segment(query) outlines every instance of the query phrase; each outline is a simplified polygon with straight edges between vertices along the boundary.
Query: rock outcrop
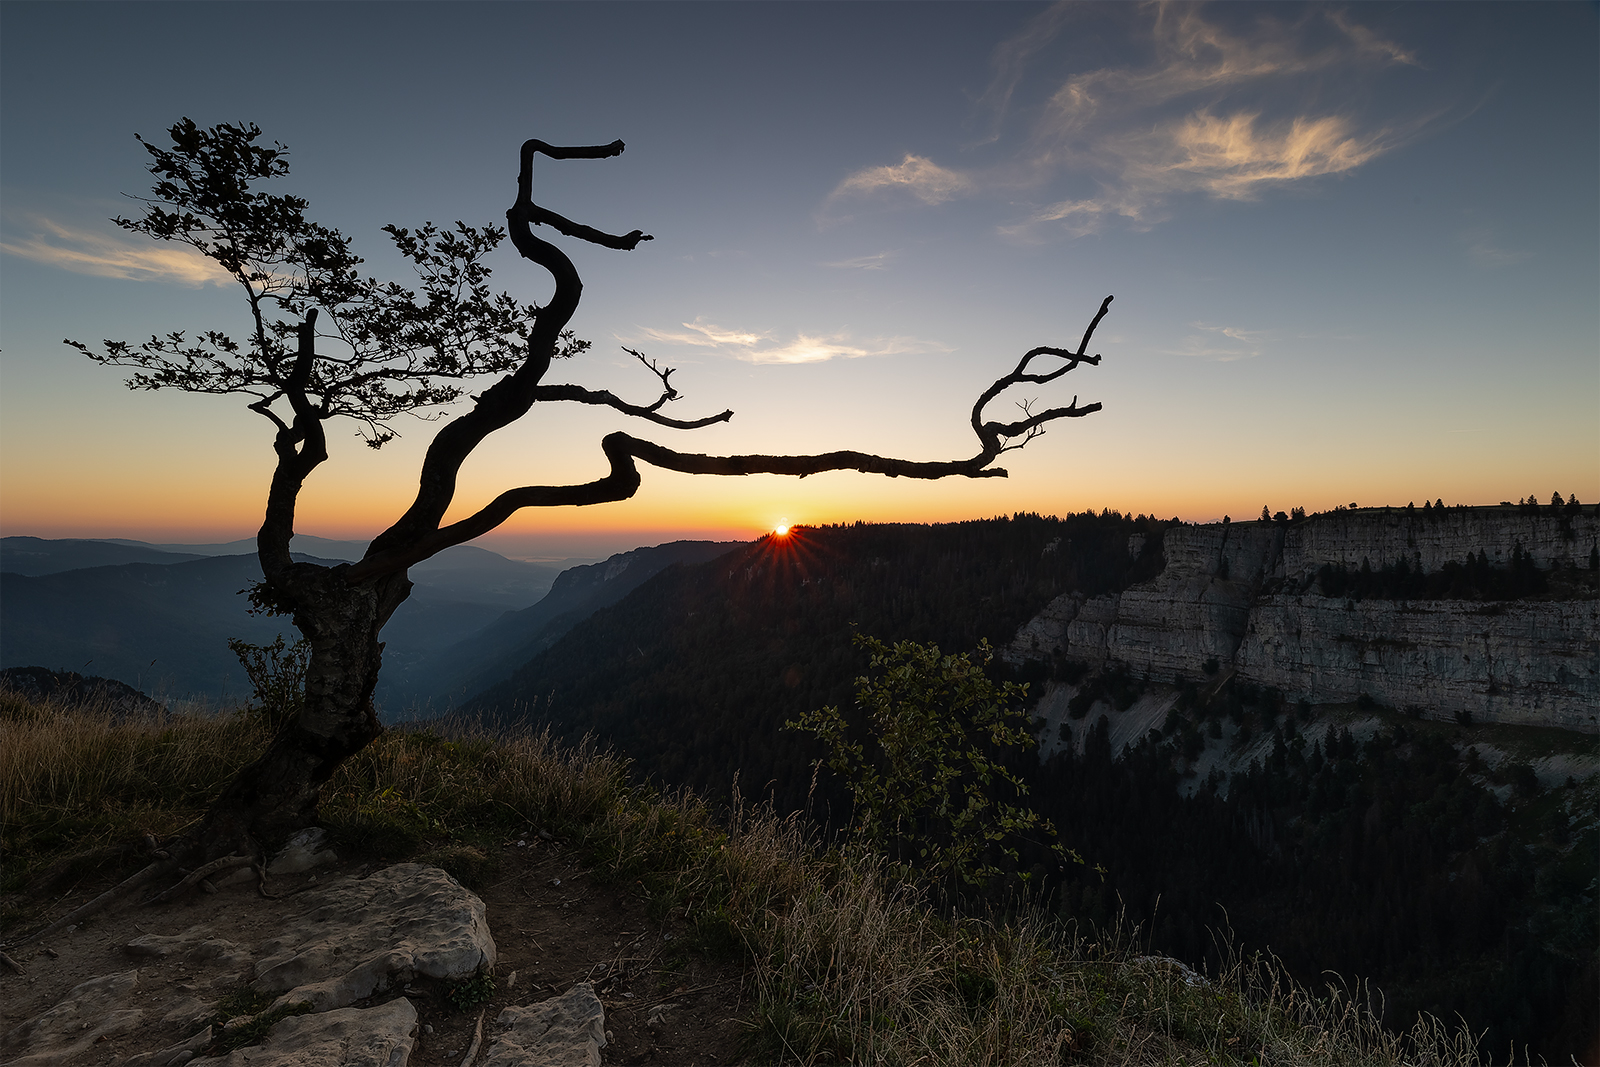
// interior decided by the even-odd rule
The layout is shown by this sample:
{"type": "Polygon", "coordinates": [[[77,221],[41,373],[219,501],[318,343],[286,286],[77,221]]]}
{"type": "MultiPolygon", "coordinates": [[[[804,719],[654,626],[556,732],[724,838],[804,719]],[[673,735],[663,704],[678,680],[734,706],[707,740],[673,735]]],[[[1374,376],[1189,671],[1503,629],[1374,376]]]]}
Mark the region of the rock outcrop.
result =
{"type": "Polygon", "coordinates": [[[190,1060],[194,1067],[405,1067],[413,1049],[418,1016],[410,1001],[402,997],[367,1009],[349,1007],[308,1015],[286,1018],[275,1024],[258,1045],[236,1049],[225,1057],[190,1060]]]}
{"type": "Polygon", "coordinates": [[[601,1048],[607,1044],[604,1009],[591,984],[577,983],[566,994],[523,1007],[514,1006],[503,1009],[495,1021],[499,1031],[489,1049],[483,1067],[525,1067],[532,1064],[558,1064],[569,1067],[601,1067],[601,1048]]]}
{"type": "Polygon", "coordinates": [[[1141,676],[1162,681],[1234,671],[1239,678],[1317,703],[1346,702],[1366,696],[1386,705],[1416,709],[1428,717],[1470,716],[1477,721],[1515,723],[1600,732],[1600,602],[1594,598],[1498,600],[1348,599],[1318,595],[1314,581],[1323,565],[1376,569],[1403,560],[1414,571],[1430,572],[1477,554],[1493,564],[1509,562],[1518,550],[1543,570],[1586,569],[1600,539],[1600,524],[1592,513],[1523,515],[1502,507],[1419,512],[1403,509],[1337,512],[1290,525],[1256,522],[1169,528],[1164,537],[1165,568],[1158,577],[1110,596],[1062,595],[1020,630],[1003,655],[1012,662],[1060,657],[1094,665],[1119,664],[1141,676]]]}
{"type": "Polygon", "coordinates": [[[137,969],[97,977],[74,987],[63,1001],[39,1015],[13,1027],[0,1038],[0,1050],[22,1053],[14,1058],[8,1055],[4,1061],[8,1067],[51,1067],[74,1062],[107,1037],[133,1029],[142,1021],[145,1012],[133,1006],[134,995],[139,983],[137,969]]]}
{"type": "MultiPolygon", "coordinates": [[[[74,986],[55,1004],[0,1033],[0,1062],[7,1067],[52,1067],[59,1064],[120,1064],[124,1067],[406,1067],[421,1039],[414,998],[431,996],[410,984],[423,977],[459,983],[491,970],[497,955],[481,899],[436,867],[401,863],[364,876],[343,876],[294,896],[295,906],[267,939],[230,940],[205,923],[137,936],[121,944],[121,952],[140,966],[101,975],[74,986]],[[230,1015],[220,1006],[247,986],[258,994],[282,994],[259,1015],[230,1015]],[[259,1042],[210,1057],[195,1058],[209,1047],[270,1022],[259,1042]],[[104,1042],[115,1037],[149,1050],[108,1060],[104,1042]]],[[[604,1007],[590,984],[580,981],[565,993],[501,1011],[483,1063],[497,1067],[600,1067],[600,1051],[608,1042],[604,1007]]],[[[280,871],[317,840],[308,836],[274,859],[280,871]]],[[[314,848],[297,862],[320,867],[314,848]]]]}
{"type": "Polygon", "coordinates": [[[307,895],[305,914],[262,948],[252,988],[263,993],[278,993],[280,1004],[308,1003],[319,1013],[343,1007],[421,976],[459,980],[492,968],[497,954],[482,901],[440,869],[414,864],[398,864],[358,880],[345,880],[307,895]]]}

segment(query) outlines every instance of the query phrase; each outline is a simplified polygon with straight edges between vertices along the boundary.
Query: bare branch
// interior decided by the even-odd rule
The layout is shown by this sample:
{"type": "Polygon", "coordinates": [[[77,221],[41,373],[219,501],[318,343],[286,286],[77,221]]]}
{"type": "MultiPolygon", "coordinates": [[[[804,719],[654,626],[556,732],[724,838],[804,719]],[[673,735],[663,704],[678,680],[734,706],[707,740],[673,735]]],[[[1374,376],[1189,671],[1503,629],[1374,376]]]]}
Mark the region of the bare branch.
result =
{"type": "Polygon", "coordinates": [[[631,250],[648,237],[638,230],[620,238],[578,224],[538,207],[532,202],[533,156],[537,152],[555,159],[608,158],[620,154],[626,146],[619,140],[603,146],[557,147],[532,138],[522,145],[517,199],[507,212],[508,234],[521,256],[550,272],[556,291],[532,322],[522,364],[477,397],[471,410],[446,425],[435,437],[425,457],[416,498],[403,516],[368,546],[370,556],[406,555],[414,562],[433,553],[415,556],[412,546],[433,540],[454,497],[458,472],[469,454],[491,433],[521,418],[531,408],[539,383],[559,353],[563,333],[577,308],[583,284],[572,261],[559,248],[533,235],[531,227],[535,222],[551,225],[562,233],[608,247],[631,250]]]}
{"type": "Polygon", "coordinates": [[[585,225],[576,223],[548,209],[530,203],[525,209],[527,221],[537,225],[548,225],[565,235],[613,249],[632,251],[640,242],[653,240],[653,236],[636,229],[625,235],[612,235],[585,225]]]}
{"type": "Polygon", "coordinates": [[[670,377],[675,369],[659,367],[654,360],[648,358],[638,351],[622,346],[623,350],[630,353],[642,364],[661,380],[663,389],[663,394],[649,410],[657,410],[668,401],[678,399],[680,395],[670,384],[670,377]]]}
{"type": "Polygon", "coordinates": [[[1100,410],[1101,405],[1097,403],[1078,409],[1075,400],[1068,408],[1051,410],[1031,420],[1009,424],[984,423],[983,410],[986,404],[1012,385],[1024,383],[1037,384],[1047,383],[1074,369],[1082,362],[1098,366],[1100,355],[1089,356],[1085,354],[1096,328],[1108,312],[1113,296],[1107,295],[1087,329],[1076,352],[1047,347],[1035,348],[1026,353],[1012,373],[996,381],[980,395],[971,412],[971,426],[984,445],[985,451],[997,455],[1002,448],[1001,435],[1014,436],[1044,422],[1063,417],[1076,417],[1100,410]],[[1046,355],[1058,356],[1067,360],[1066,364],[1054,371],[1043,375],[1027,374],[1027,368],[1034,359],[1046,355]]]}
{"type": "Polygon", "coordinates": [[[660,401],[649,407],[642,407],[624,402],[608,391],[589,390],[575,385],[541,385],[534,390],[534,401],[571,401],[593,405],[608,406],[629,415],[646,419],[657,424],[678,429],[695,429],[730,420],[733,415],[731,408],[715,415],[693,420],[679,420],[658,413],[660,401]]]}

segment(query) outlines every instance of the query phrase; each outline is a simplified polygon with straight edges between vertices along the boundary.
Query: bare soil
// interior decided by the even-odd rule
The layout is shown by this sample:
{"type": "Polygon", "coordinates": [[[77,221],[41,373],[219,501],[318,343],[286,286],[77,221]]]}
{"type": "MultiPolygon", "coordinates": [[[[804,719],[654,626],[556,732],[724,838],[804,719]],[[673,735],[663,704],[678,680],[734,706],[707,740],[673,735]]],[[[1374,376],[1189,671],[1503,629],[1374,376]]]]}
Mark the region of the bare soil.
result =
{"type": "MultiPolygon", "coordinates": [[[[692,928],[679,916],[653,922],[642,886],[602,885],[559,844],[533,839],[505,844],[497,873],[474,890],[484,899],[498,954],[493,995],[466,1008],[452,1003],[447,984],[425,979],[358,1004],[364,1007],[405,994],[417,1009],[420,1029],[410,1063],[423,1067],[462,1065],[481,1012],[485,1018],[480,1060],[493,1040],[495,1018],[504,1007],[534,1003],[564,992],[577,982],[591,981],[605,1008],[608,1042],[601,1055],[604,1064],[717,1065],[740,1063],[744,1038],[745,972],[739,961],[700,953],[692,944],[692,928]]],[[[185,997],[211,1004],[249,979],[247,968],[225,974],[181,957],[133,958],[122,946],[145,934],[175,935],[202,924],[217,938],[253,948],[274,934],[286,919],[298,913],[295,891],[366,873],[373,866],[344,860],[273,885],[281,900],[261,897],[253,882],[156,906],[125,905],[42,942],[8,951],[27,974],[0,970],[0,1030],[8,1030],[59,1003],[74,986],[96,977],[137,968],[140,976],[132,1007],[144,1009],[143,1021],[136,1029],[107,1035],[76,1061],[88,1067],[111,1067],[140,1052],[168,1047],[199,1029],[198,1025],[161,1021],[185,997]]],[[[109,877],[86,880],[43,908],[25,928],[39,928],[112,885],[109,877]]],[[[5,930],[7,941],[26,929],[5,930]]]]}

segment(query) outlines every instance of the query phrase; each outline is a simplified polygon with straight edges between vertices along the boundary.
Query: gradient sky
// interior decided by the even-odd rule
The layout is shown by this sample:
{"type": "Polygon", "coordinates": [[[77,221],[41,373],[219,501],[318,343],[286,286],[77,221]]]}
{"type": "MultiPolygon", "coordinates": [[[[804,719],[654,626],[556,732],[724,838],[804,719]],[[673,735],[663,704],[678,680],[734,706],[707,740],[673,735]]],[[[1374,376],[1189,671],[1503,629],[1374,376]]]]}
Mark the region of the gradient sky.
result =
{"type": "MultiPolygon", "coordinates": [[[[1556,492],[1600,499],[1600,84],[1595,4],[1122,5],[963,4],[3,4],[0,24],[0,533],[212,541],[254,532],[271,467],[270,426],[236,399],[132,392],[60,343],[213,327],[243,334],[244,303],[200,263],[108,223],[151,183],[134,133],[156,141],[175,120],[254,122],[292,151],[288,189],[309,197],[312,217],[345,230],[377,276],[405,279],[380,226],[504,221],[522,140],[629,144],[619,160],[538,163],[536,201],[613,233],[640,227],[657,239],[628,254],[563,241],[587,284],[573,327],[596,348],[550,376],[649,400],[653,383],[618,347],[629,344],[678,368],[680,418],[734,408],[733,423],[690,433],[634,424],[626,428],[685,450],[725,453],[861,449],[917,459],[966,458],[978,449],[965,420],[974,396],[1036,344],[1073,346],[1103,296],[1117,296],[1093,348],[1106,358],[1028,396],[1105,404],[1005,458],[1009,480],[912,482],[841,473],[810,478],[698,479],[649,469],[631,502],[520,515],[483,545],[526,557],[590,556],[682,536],[753,537],[777,521],[931,521],[1106,507],[1200,520],[1337,504],[1488,503],[1556,492]]],[[[336,427],[333,454],[302,497],[300,531],[336,537],[371,536],[405,508],[432,425],[413,421],[379,454],[336,427]]],[[[549,405],[487,442],[465,469],[455,517],[511,485],[589,480],[606,470],[597,441],[622,415],[549,405]]],[[[551,284],[506,246],[492,259],[499,287],[542,302],[551,284]]]]}

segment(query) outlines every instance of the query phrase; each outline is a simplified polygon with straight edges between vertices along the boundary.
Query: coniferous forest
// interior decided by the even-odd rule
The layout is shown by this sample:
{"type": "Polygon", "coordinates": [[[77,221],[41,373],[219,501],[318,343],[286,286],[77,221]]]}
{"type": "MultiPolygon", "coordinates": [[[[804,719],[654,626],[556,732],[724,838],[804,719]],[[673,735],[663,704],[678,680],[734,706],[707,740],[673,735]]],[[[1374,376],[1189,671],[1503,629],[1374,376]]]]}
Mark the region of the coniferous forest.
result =
{"type": "MultiPolygon", "coordinates": [[[[1239,682],[1176,678],[1177,703],[1161,730],[1114,756],[1104,718],[1093,724],[1086,744],[1041,762],[1031,751],[1004,754],[1028,784],[1033,804],[1090,865],[1060,868],[1041,846],[1024,850],[1020,866],[1040,874],[1025,891],[1084,928],[1136,927],[1151,949],[1196,964],[1214,961],[1222,945],[1273,952],[1305,984],[1366,981],[1389,1022],[1404,1027],[1419,1009],[1450,1020],[1458,1013],[1483,1034],[1482,1051],[1504,1063],[1510,1048],[1559,1063],[1591,1051],[1600,996],[1593,799],[1574,783],[1544,789],[1525,763],[1488,767],[1471,745],[1480,727],[1388,715],[1385,728],[1361,741],[1320,710],[1239,682]],[[1221,781],[1184,782],[1180,769],[1227,721],[1232,737],[1272,735],[1271,755],[1221,781]]],[[[862,525],[798,529],[788,538],[768,538],[705,564],[664,571],[618,605],[602,610],[465,710],[490,718],[535,720],[573,742],[587,735],[614,746],[657,782],[724,798],[734,786],[785,811],[805,809],[837,828],[848,816],[847,793],[812,765],[824,754],[812,739],[783,724],[827,704],[849,709],[865,663],[851,633],[936,644],[948,652],[1006,643],[1021,625],[1062,592],[1114,592],[1160,572],[1163,520],[1104,512],[928,526],[862,525]]],[[[1386,573],[1318,576],[1340,595],[1420,595],[1429,580],[1503,596],[1544,588],[1519,558],[1515,572],[1491,573],[1475,558],[1445,579],[1386,573]]],[[[1149,683],[1067,662],[1008,670],[996,659],[992,671],[1039,688],[1053,674],[1124,707],[1149,683]]],[[[1007,906],[1020,882],[994,887],[989,905],[1007,906]]]]}

